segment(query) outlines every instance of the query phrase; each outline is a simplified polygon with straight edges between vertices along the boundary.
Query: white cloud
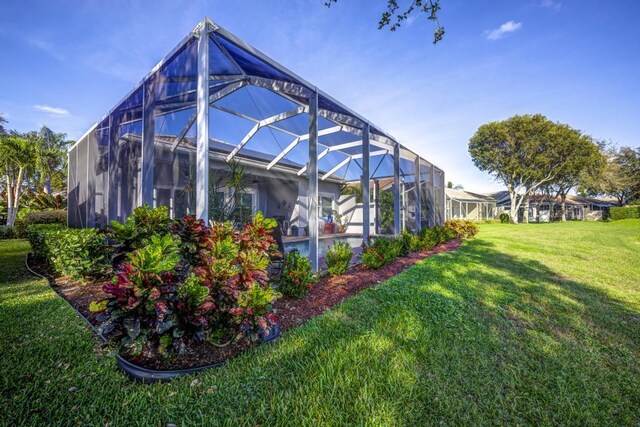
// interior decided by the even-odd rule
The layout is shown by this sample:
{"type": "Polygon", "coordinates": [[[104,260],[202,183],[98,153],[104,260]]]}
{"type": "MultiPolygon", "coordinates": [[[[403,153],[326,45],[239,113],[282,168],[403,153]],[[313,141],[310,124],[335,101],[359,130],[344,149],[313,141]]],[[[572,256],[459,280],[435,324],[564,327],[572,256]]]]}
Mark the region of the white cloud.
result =
{"type": "Polygon", "coordinates": [[[45,40],[38,38],[29,36],[25,40],[28,44],[41,50],[47,53],[47,54],[60,61],[64,59],[64,55],[61,54],[53,44],[45,40]]]}
{"type": "Polygon", "coordinates": [[[503,37],[505,34],[517,31],[522,27],[522,23],[513,21],[508,21],[503,23],[499,28],[485,32],[487,39],[492,40],[497,40],[503,37]]]}
{"type": "Polygon", "coordinates": [[[542,0],[541,3],[541,7],[545,8],[556,9],[556,10],[560,8],[561,7],[561,3],[560,1],[550,0],[542,0]]]}
{"type": "Polygon", "coordinates": [[[66,109],[58,107],[54,107],[46,105],[35,105],[33,108],[37,111],[43,112],[49,114],[57,116],[70,116],[70,112],[66,109]]]}

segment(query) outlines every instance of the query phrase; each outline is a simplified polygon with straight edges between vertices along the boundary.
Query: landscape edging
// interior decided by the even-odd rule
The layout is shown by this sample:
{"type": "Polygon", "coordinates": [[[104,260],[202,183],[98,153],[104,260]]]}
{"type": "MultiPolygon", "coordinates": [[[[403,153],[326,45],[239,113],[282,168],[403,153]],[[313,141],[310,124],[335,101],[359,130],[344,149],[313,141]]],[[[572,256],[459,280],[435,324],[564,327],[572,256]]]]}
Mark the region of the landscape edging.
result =
{"type": "MultiPolygon", "coordinates": [[[[175,378],[222,366],[227,360],[207,365],[191,368],[168,370],[158,370],[146,368],[128,360],[119,354],[116,354],[116,363],[119,369],[131,379],[144,384],[149,384],[157,382],[167,382],[175,378]]],[[[28,271],[35,276],[46,280],[52,290],[66,302],[75,312],[80,318],[84,320],[98,338],[104,342],[107,341],[106,337],[99,333],[95,326],[78,310],[65,298],[56,291],[49,278],[38,273],[31,269],[28,263],[29,253],[25,258],[25,266],[28,271]]],[[[269,335],[262,337],[264,345],[274,342],[280,335],[280,330],[277,324],[273,326],[272,331],[269,335]]]]}

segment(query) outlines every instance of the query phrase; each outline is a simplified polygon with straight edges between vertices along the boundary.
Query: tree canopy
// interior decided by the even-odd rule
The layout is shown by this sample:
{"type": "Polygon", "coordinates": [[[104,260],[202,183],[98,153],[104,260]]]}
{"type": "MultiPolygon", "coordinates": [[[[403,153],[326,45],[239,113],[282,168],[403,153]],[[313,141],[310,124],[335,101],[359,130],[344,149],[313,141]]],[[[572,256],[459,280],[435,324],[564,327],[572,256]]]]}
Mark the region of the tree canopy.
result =
{"type": "Polygon", "coordinates": [[[0,115],[0,137],[5,135],[6,133],[6,131],[4,127],[4,124],[8,122],[7,121],[6,118],[2,115],[0,115]]]}
{"type": "Polygon", "coordinates": [[[598,169],[592,172],[587,173],[582,176],[579,187],[580,193],[591,196],[603,195],[615,198],[620,206],[633,201],[640,200],[640,147],[635,149],[628,147],[614,148],[601,144],[601,153],[604,160],[598,169]]]}
{"type": "Polygon", "coordinates": [[[481,126],[470,140],[469,151],[475,165],[481,170],[489,173],[506,186],[511,198],[510,215],[512,222],[517,222],[518,211],[523,204],[528,212],[528,199],[537,190],[543,186],[558,184],[564,194],[577,185],[578,177],[583,169],[597,153],[597,148],[591,138],[565,124],[552,122],[540,113],[533,115],[517,115],[505,120],[493,122],[481,126]]]}
{"type": "MultiPolygon", "coordinates": [[[[422,15],[435,24],[433,43],[435,44],[442,40],[445,33],[445,28],[439,23],[438,14],[441,8],[440,4],[440,0],[413,0],[407,5],[403,7],[400,6],[398,0],[387,0],[386,8],[382,13],[378,25],[378,29],[382,29],[388,27],[391,31],[395,31],[402,26],[403,23],[408,20],[411,16],[422,15]]],[[[330,8],[332,4],[339,2],[337,0],[324,0],[324,5],[330,8]]]]}
{"type": "Polygon", "coordinates": [[[55,133],[44,125],[40,130],[23,133],[3,130],[0,134],[0,188],[4,188],[2,192],[3,204],[7,211],[7,224],[12,225],[16,218],[24,195],[36,201],[33,206],[40,206],[50,205],[54,207],[63,204],[60,197],[51,196],[52,191],[66,192],[66,178],[67,146],[71,143],[63,133],[55,133]]]}

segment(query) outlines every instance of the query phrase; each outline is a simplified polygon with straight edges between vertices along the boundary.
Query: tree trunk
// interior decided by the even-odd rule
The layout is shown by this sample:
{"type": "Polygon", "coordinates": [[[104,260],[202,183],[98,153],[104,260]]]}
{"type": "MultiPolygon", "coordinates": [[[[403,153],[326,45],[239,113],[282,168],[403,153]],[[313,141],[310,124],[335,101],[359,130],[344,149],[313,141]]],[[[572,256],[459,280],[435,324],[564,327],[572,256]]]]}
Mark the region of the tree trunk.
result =
{"type": "Polygon", "coordinates": [[[19,205],[19,200],[22,180],[24,171],[22,167],[19,170],[19,171],[15,186],[14,185],[13,191],[9,191],[9,203],[7,223],[8,226],[14,226],[16,217],[19,205]],[[10,198],[13,192],[13,200],[10,198]]]}
{"type": "Polygon", "coordinates": [[[528,195],[524,196],[523,207],[523,223],[528,224],[529,222],[529,205],[530,199],[528,195]]]}
{"type": "Polygon", "coordinates": [[[510,196],[510,223],[514,224],[518,223],[518,209],[519,207],[517,198],[517,194],[515,191],[509,190],[510,196]]]}
{"type": "Polygon", "coordinates": [[[561,196],[561,220],[562,222],[566,222],[566,196],[567,195],[563,194],[561,196]]]}
{"type": "Polygon", "coordinates": [[[9,174],[6,175],[7,189],[7,212],[6,225],[12,227],[13,223],[11,219],[13,215],[13,189],[9,175],[9,174]]]}

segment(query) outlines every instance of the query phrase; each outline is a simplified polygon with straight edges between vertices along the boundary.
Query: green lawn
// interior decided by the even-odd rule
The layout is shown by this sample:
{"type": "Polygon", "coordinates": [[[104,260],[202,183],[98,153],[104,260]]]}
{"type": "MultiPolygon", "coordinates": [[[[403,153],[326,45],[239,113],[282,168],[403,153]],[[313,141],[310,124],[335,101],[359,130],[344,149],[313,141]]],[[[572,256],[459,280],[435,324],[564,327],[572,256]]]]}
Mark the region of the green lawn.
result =
{"type": "Polygon", "coordinates": [[[223,367],[168,383],[148,386],[130,383],[70,307],[42,282],[28,275],[23,268],[24,255],[29,249],[26,241],[0,242],[0,366],[2,394],[0,425],[28,424],[135,425],[195,424],[256,425],[343,425],[506,424],[640,425],[640,219],[609,223],[581,223],[516,225],[482,225],[480,235],[455,252],[432,257],[390,280],[347,301],[331,311],[286,334],[276,344],[252,350],[223,367]]]}

